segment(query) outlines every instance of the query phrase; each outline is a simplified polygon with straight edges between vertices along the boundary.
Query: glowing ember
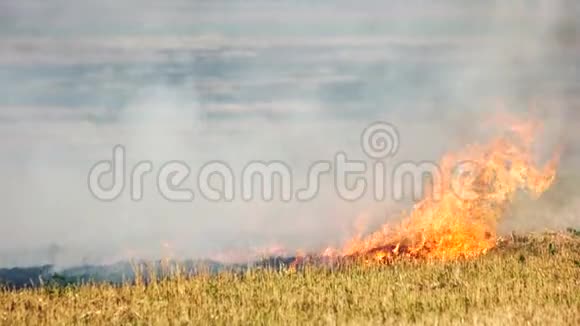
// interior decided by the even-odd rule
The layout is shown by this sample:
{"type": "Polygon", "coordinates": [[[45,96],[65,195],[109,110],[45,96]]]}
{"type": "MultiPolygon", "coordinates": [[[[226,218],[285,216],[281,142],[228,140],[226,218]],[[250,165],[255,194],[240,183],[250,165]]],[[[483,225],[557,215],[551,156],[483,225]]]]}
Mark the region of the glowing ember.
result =
{"type": "Polygon", "coordinates": [[[413,210],[398,227],[391,228],[387,225],[366,237],[353,239],[340,251],[343,256],[361,258],[366,261],[384,263],[401,256],[422,258],[451,259],[462,257],[473,257],[484,253],[496,245],[496,224],[506,211],[518,191],[523,190],[535,198],[548,189],[555,179],[558,157],[554,157],[544,168],[539,168],[534,165],[532,157],[532,145],[539,130],[539,124],[532,122],[517,123],[511,121],[510,133],[495,139],[484,145],[473,145],[458,153],[448,155],[442,159],[440,165],[442,176],[442,186],[437,194],[425,198],[415,206],[413,210]],[[462,171],[462,166],[469,166],[468,171],[462,171]]]}

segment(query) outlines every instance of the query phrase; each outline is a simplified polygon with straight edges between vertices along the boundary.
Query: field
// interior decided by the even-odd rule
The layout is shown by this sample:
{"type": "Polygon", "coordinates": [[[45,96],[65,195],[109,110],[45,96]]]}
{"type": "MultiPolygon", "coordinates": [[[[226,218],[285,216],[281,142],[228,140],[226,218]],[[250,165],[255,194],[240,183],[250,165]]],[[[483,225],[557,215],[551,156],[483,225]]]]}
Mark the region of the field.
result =
{"type": "Polygon", "coordinates": [[[546,234],[509,237],[495,249],[479,258],[444,262],[436,261],[399,260],[390,265],[376,266],[355,265],[331,269],[311,266],[296,270],[253,269],[243,273],[226,272],[215,275],[204,274],[189,277],[178,273],[171,277],[147,284],[140,282],[118,286],[103,284],[91,284],[67,286],[46,286],[34,289],[15,290],[3,289],[0,293],[0,324],[10,325],[19,324],[205,324],[209,322],[217,324],[383,324],[387,323],[420,324],[511,324],[580,325],[580,238],[577,231],[570,230],[567,234],[546,234]]]}

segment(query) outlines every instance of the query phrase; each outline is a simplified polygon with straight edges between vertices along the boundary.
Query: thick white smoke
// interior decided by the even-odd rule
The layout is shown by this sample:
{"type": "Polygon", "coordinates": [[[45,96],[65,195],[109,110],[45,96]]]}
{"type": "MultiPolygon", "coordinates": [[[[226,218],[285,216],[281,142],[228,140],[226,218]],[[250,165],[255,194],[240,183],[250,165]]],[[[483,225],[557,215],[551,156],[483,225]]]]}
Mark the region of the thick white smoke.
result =
{"type": "Polygon", "coordinates": [[[309,165],[318,160],[332,160],[337,151],[347,152],[352,159],[369,159],[361,152],[359,136],[369,123],[382,119],[397,125],[401,140],[400,151],[391,162],[437,160],[442,153],[478,139],[486,131],[479,127],[480,118],[495,111],[533,111],[546,119],[546,133],[539,150],[541,159],[558,143],[566,143],[561,175],[566,180],[533,211],[518,208],[502,228],[538,230],[580,225],[577,186],[578,140],[578,74],[580,45],[577,18],[580,11],[574,1],[489,1],[484,3],[404,1],[332,2],[281,2],[247,1],[234,4],[223,1],[191,3],[182,1],[148,2],[126,0],[77,2],[58,1],[30,4],[12,1],[0,3],[0,179],[0,266],[55,264],[105,263],[134,257],[157,258],[168,255],[179,258],[213,257],[215,253],[257,251],[274,245],[293,250],[313,250],[340,243],[354,233],[363,218],[367,229],[395,216],[408,203],[375,202],[370,194],[355,202],[341,201],[332,190],[332,177],[323,177],[321,195],[309,202],[250,202],[212,203],[198,197],[191,203],[170,203],[159,195],[153,174],[146,176],[143,201],[132,202],[127,189],[117,201],[104,203],[93,198],[87,186],[87,173],[96,162],[111,158],[113,146],[121,143],[127,150],[127,166],[143,160],[152,161],[155,173],[165,161],[187,161],[193,172],[185,184],[195,190],[195,175],[202,165],[214,159],[229,163],[237,174],[251,160],[281,160],[293,168],[296,183],[304,182],[309,165]]]}

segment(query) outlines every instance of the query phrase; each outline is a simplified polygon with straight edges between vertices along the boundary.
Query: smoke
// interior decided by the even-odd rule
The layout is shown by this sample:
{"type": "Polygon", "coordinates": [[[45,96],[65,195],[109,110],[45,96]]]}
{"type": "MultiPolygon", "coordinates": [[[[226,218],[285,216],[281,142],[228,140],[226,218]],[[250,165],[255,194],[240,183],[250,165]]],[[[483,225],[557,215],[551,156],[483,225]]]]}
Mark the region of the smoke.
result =
{"type": "Polygon", "coordinates": [[[580,226],[577,170],[578,160],[578,76],[580,44],[577,19],[580,9],[574,1],[488,1],[484,3],[403,1],[332,2],[194,2],[92,1],[80,3],[65,0],[30,4],[10,0],[0,4],[0,170],[4,187],[0,187],[0,266],[51,264],[107,263],[134,257],[153,258],[168,256],[179,258],[213,257],[226,251],[255,252],[274,246],[307,251],[338,244],[359,231],[367,231],[389,219],[396,219],[399,208],[408,208],[408,202],[375,201],[370,194],[355,202],[342,201],[334,194],[331,177],[323,177],[321,193],[311,202],[256,201],[208,202],[197,194],[193,202],[179,203],[166,201],[157,190],[154,174],[165,162],[180,160],[192,167],[192,174],[184,185],[195,190],[195,174],[207,161],[226,161],[238,174],[250,160],[281,161],[292,167],[296,182],[304,182],[309,165],[318,160],[332,160],[337,151],[348,153],[350,158],[370,161],[360,149],[360,134],[367,125],[380,119],[395,124],[400,134],[400,150],[389,164],[405,161],[435,161],[446,151],[457,149],[490,133],[480,120],[498,111],[528,112],[545,120],[546,130],[538,148],[538,160],[547,159],[556,144],[565,144],[560,177],[555,189],[539,202],[518,205],[502,227],[508,231],[580,226]],[[155,172],[146,176],[143,201],[131,201],[127,188],[118,200],[103,203],[92,196],[87,186],[87,173],[96,162],[110,159],[114,145],[125,146],[128,166],[140,161],[151,161],[155,172]]]}

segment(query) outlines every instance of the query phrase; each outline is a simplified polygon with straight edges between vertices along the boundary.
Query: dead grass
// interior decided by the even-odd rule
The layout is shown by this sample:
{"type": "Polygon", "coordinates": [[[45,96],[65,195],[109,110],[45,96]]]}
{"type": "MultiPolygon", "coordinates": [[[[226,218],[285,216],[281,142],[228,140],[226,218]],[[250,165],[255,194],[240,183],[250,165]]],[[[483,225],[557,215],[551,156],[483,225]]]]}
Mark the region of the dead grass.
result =
{"type": "Polygon", "coordinates": [[[118,287],[102,284],[62,287],[48,287],[16,291],[0,290],[0,324],[10,325],[69,324],[335,324],[493,324],[580,325],[580,238],[572,233],[518,236],[511,237],[497,249],[477,259],[448,262],[430,261],[398,261],[392,265],[370,267],[356,266],[334,271],[322,268],[309,267],[301,271],[254,270],[240,274],[228,273],[190,277],[177,276],[149,284],[124,285],[118,287]]]}

